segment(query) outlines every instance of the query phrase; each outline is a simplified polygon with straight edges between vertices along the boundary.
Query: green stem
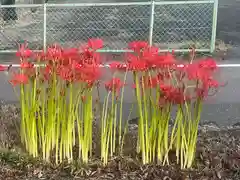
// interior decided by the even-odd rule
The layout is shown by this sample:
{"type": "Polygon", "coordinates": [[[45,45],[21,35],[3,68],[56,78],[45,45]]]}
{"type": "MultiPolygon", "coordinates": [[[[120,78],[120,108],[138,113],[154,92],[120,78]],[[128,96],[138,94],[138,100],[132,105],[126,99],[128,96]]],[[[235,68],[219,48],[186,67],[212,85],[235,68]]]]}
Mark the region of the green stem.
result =
{"type": "Polygon", "coordinates": [[[136,74],[134,74],[134,76],[136,87],[136,94],[138,106],[139,116],[140,116],[139,123],[139,130],[138,128],[139,134],[139,142],[140,140],[139,144],[140,150],[142,153],[142,160],[143,164],[146,164],[147,163],[146,156],[145,142],[144,125],[144,119],[142,111],[142,104],[140,90],[139,82],[138,78],[136,74]]]}
{"type": "MultiPolygon", "coordinates": [[[[120,148],[122,143],[121,144],[122,140],[122,121],[123,109],[123,105],[124,93],[125,87],[123,87],[122,90],[121,95],[120,106],[120,110],[119,125],[119,144],[118,142],[119,148],[119,154],[122,154],[122,148],[120,148]]],[[[127,76],[127,71],[124,76],[124,80],[123,83],[125,84],[127,76]]]]}

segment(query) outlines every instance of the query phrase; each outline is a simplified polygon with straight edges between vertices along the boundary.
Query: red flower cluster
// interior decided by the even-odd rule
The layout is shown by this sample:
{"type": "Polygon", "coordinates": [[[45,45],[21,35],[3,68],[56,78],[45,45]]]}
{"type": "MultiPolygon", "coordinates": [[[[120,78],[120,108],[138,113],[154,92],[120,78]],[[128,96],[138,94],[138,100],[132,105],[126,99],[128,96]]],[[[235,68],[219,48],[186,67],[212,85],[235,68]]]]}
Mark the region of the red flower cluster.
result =
{"type": "MultiPolygon", "coordinates": [[[[198,97],[203,98],[207,96],[210,89],[213,88],[218,88],[219,86],[218,82],[213,78],[214,73],[217,69],[216,63],[213,59],[209,58],[204,59],[200,59],[191,64],[187,64],[182,67],[179,67],[175,57],[174,56],[174,52],[170,53],[164,53],[160,54],[158,48],[150,46],[145,42],[139,41],[134,41],[129,44],[129,48],[133,50],[133,53],[127,53],[125,63],[114,62],[110,64],[110,68],[115,71],[124,71],[122,70],[132,71],[136,73],[143,73],[144,75],[140,77],[140,85],[145,88],[152,88],[157,89],[161,91],[161,96],[159,102],[169,102],[177,104],[182,103],[191,99],[198,97]],[[194,88],[188,88],[189,84],[194,84],[194,88]],[[149,72],[153,72],[156,74],[149,76],[149,72]],[[195,89],[190,91],[189,89],[195,89]]],[[[133,88],[136,88],[135,84],[133,88]]]]}
{"type": "Polygon", "coordinates": [[[20,65],[21,71],[15,74],[12,80],[9,80],[15,85],[28,82],[27,80],[34,75],[36,75],[36,70],[33,65],[28,59],[32,57],[36,58],[38,62],[42,62],[47,66],[41,68],[39,76],[45,80],[51,80],[53,74],[56,73],[59,78],[68,82],[75,82],[73,81],[83,82],[87,83],[88,87],[91,87],[99,78],[101,74],[99,64],[100,66],[100,54],[95,51],[103,46],[102,40],[98,39],[90,39],[85,47],[66,49],[64,49],[58,45],[54,45],[49,47],[46,52],[42,52],[37,54],[35,54],[30,50],[26,48],[26,45],[20,46],[20,50],[15,54],[22,59],[20,65]]]}
{"type": "MultiPolygon", "coordinates": [[[[133,71],[140,79],[140,84],[142,88],[152,88],[160,90],[161,92],[160,102],[182,103],[187,100],[198,97],[205,98],[208,94],[209,89],[219,87],[218,83],[214,78],[214,73],[217,69],[216,62],[212,59],[208,58],[195,61],[191,64],[186,64],[182,67],[178,67],[178,65],[174,53],[159,53],[159,49],[148,45],[148,43],[141,41],[136,41],[129,43],[129,48],[133,50],[133,53],[126,53],[126,60],[124,63],[118,62],[112,62],[109,66],[114,71],[133,71]],[[195,86],[194,91],[189,92],[188,88],[189,82],[195,86]]],[[[45,81],[50,81],[54,73],[61,79],[68,82],[79,82],[86,83],[87,87],[91,87],[98,81],[101,76],[101,71],[100,67],[101,61],[100,55],[97,50],[103,47],[103,41],[99,39],[90,39],[87,44],[78,48],[65,49],[57,45],[49,47],[45,53],[33,54],[32,51],[26,48],[26,44],[20,47],[20,48],[16,55],[21,58],[21,69],[20,73],[15,73],[11,82],[14,85],[27,83],[30,77],[40,76],[45,81]],[[39,74],[37,74],[34,66],[28,59],[32,57],[36,58],[38,62],[42,62],[47,65],[41,69],[39,74]]],[[[109,91],[113,91],[117,93],[124,85],[119,78],[114,78],[105,84],[105,88],[109,91]]],[[[0,70],[6,68],[0,67],[0,70]]]]}
{"type": "Polygon", "coordinates": [[[19,84],[27,84],[28,82],[28,76],[27,76],[24,74],[15,74],[15,72],[11,80],[10,79],[10,83],[14,86],[18,85],[19,84]]]}
{"type": "Polygon", "coordinates": [[[26,48],[27,47],[27,43],[25,41],[25,43],[19,46],[19,50],[16,54],[16,56],[21,58],[21,60],[26,58],[30,58],[33,54],[32,51],[26,48]]]}
{"type": "Polygon", "coordinates": [[[124,85],[119,78],[112,78],[110,81],[105,83],[105,87],[107,91],[111,91],[116,93],[118,96],[118,94],[120,90],[124,85]]]}
{"type": "Polygon", "coordinates": [[[110,67],[114,70],[119,69],[117,70],[140,71],[147,71],[154,68],[166,68],[171,66],[173,67],[176,63],[173,53],[159,54],[158,49],[159,48],[153,47],[148,45],[148,43],[140,41],[136,41],[129,43],[129,48],[135,52],[131,53],[126,53],[126,63],[122,64],[118,62],[114,62],[110,64],[110,67]]]}

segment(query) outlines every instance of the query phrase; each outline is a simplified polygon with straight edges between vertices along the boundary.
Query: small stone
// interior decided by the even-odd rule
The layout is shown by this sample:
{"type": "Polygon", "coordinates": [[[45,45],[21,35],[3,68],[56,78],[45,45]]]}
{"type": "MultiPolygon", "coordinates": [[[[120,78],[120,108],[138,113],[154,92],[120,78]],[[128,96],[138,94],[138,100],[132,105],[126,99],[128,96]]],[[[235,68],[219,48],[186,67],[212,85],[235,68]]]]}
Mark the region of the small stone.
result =
{"type": "Polygon", "coordinates": [[[231,126],[234,128],[240,128],[240,122],[238,122],[234,124],[231,126]]]}
{"type": "Polygon", "coordinates": [[[129,124],[128,128],[130,132],[132,131],[136,131],[138,129],[138,125],[134,124],[129,124]]]}
{"type": "Polygon", "coordinates": [[[208,122],[206,122],[201,125],[200,125],[199,129],[205,131],[220,131],[220,127],[218,126],[216,122],[210,121],[208,122]]]}
{"type": "Polygon", "coordinates": [[[138,125],[138,123],[139,117],[137,117],[130,119],[128,122],[128,124],[133,124],[138,125]]]}

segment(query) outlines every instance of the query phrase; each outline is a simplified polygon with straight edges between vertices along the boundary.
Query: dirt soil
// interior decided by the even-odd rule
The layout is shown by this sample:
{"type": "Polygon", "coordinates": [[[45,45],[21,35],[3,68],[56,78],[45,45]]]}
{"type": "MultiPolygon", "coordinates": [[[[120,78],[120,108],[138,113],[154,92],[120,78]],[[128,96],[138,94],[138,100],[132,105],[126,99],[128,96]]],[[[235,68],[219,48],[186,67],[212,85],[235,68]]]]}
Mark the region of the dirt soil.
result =
{"type": "MultiPolygon", "coordinates": [[[[126,135],[124,149],[124,156],[120,157],[114,157],[109,163],[107,167],[102,167],[98,157],[99,152],[95,152],[94,159],[91,160],[88,166],[84,166],[75,161],[73,164],[63,164],[57,167],[53,165],[45,163],[38,159],[34,159],[28,156],[24,151],[19,142],[18,131],[15,127],[18,126],[20,120],[19,115],[19,108],[12,104],[7,104],[1,100],[0,105],[0,141],[1,145],[0,152],[0,179],[11,180],[36,180],[41,179],[64,180],[76,179],[83,180],[105,180],[109,179],[120,180],[211,180],[219,179],[228,180],[240,180],[240,124],[238,123],[227,129],[221,129],[213,122],[209,122],[201,125],[199,129],[199,136],[197,148],[196,159],[194,166],[191,170],[185,171],[179,169],[179,166],[173,163],[169,166],[153,165],[141,165],[139,156],[135,153],[137,134],[137,118],[129,122],[129,133],[126,135]]],[[[98,145],[96,137],[99,137],[98,129],[95,125],[94,138],[94,146],[96,151],[98,145]]],[[[174,155],[170,155],[170,159],[174,159],[174,155]]]]}

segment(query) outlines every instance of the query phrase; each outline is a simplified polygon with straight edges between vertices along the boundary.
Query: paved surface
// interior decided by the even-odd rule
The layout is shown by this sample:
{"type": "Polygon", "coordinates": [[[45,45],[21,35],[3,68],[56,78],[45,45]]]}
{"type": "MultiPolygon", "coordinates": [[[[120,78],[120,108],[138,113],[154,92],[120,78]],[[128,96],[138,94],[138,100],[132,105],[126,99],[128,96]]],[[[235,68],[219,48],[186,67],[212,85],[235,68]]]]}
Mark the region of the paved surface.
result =
{"type": "Polygon", "coordinates": [[[240,1],[238,0],[219,0],[218,20],[217,31],[217,37],[222,40],[226,43],[230,43],[236,46],[239,46],[240,42],[240,18],[236,18],[240,16],[240,1]]]}
{"type": "MultiPolygon", "coordinates": [[[[222,68],[219,78],[223,83],[227,83],[227,85],[219,90],[218,95],[208,98],[204,106],[202,121],[216,121],[219,125],[224,126],[231,125],[235,123],[240,122],[240,90],[239,92],[240,86],[240,68],[233,67],[231,68],[222,68]]],[[[8,77],[5,73],[1,72],[0,75],[0,99],[5,99],[5,100],[14,102],[18,100],[17,99],[11,86],[7,81],[8,77]]],[[[132,91],[131,87],[127,87],[125,91],[124,104],[124,118],[128,118],[129,111],[132,105],[135,101],[134,95],[132,91]]],[[[107,80],[110,76],[111,78],[111,74],[106,68],[103,72],[103,80],[107,80]]],[[[106,94],[105,88],[101,88],[100,93],[102,101],[106,94]]],[[[136,107],[132,114],[132,118],[137,117],[136,111],[136,107]]],[[[238,61],[236,60],[224,61],[224,63],[233,63],[238,61]]],[[[127,79],[127,83],[130,84],[132,81],[130,75],[127,79]]]]}

